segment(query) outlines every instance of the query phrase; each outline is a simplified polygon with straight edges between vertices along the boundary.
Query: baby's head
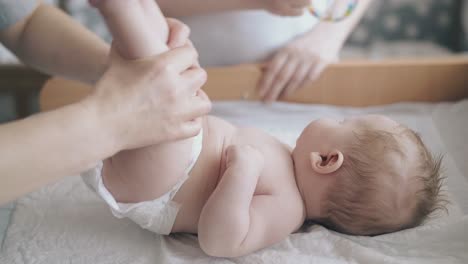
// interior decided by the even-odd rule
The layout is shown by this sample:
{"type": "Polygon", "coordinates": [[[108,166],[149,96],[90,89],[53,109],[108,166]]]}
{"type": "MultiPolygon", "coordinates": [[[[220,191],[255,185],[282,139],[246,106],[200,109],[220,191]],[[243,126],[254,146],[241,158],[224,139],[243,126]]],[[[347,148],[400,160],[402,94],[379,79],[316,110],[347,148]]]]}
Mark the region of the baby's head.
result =
{"type": "Polygon", "coordinates": [[[351,118],[338,122],[328,119],[321,119],[313,122],[306,127],[297,141],[293,154],[297,183],[305,204],[308,219],[340,232],[355,235],[377,235],[414,227],[422,223],[429,214],[441,206],[440,189],[442,180],[440,174],[441,159],[433,157],[415,132],[384,116],[370,115],[351,118]]]}

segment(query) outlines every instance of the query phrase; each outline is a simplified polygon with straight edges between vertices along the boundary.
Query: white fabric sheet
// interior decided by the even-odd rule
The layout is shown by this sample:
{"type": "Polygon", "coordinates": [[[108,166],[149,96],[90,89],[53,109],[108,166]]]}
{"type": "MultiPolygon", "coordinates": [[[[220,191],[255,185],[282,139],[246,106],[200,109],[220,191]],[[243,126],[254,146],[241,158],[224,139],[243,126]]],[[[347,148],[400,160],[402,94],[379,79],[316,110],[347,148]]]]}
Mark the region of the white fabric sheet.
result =
{"type": "Polygon", "coordinates": [[[0,263],[209,263],[468,263],[468,162],[468,144],[464,141],[468,133],[468,100],[454,104],[402,104],[362,109],[284,104],[275,104],[267,108],[257,103],[236,102],[215,104],[214,113],[239,125],[252,125],[266,130],[292,146],[301,129],[311,120],[323,116],[341,118],[345,116],[367,113],[386,114],[418,131],[433,151],[445,154],[444,166],[447,179],[445,186],[451,200],[450,215],[441,214],[423,226],[409,230],[371,238],[341,235],[318,226],[313,226],[303,233],[293,234],[283,242],[245,257],[234,259],[219,259],[207,257],[200,249],[194,235],[175,235],[163,237],[142,229],[130,221],[114,218],[104,203],[85,187],[79,177],[71,177],[43,189],[19,200],[8,231],[0,258],[0,263]]]}

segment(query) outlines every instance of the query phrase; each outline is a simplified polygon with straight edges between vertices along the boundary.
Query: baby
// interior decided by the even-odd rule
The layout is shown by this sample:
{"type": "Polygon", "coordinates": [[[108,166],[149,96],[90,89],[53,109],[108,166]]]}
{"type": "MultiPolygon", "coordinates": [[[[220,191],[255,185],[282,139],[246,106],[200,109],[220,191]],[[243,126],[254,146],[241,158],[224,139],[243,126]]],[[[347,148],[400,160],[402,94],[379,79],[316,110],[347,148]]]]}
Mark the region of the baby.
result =
{"type": "MultiPolygon", "coordinates": [[[[203,117],[203,129],[197,137],[119,153],[96,168],[83,174],[84,180],[108,203],[115,217],[128,217],[144,228],[160,234],[183,232],[198,234],[200,246],[208,255],[224,257],[242,256],[281,241],[301,227],[308,219],[340,232],[356,235],[378,235],[417,226],[438,206],[441,178],[439,172],[441,159],[434,159],[416,133],[384,116],[370,115],[346,119],[340,122],[328,119],[320,119],[311,123],[303,130],[292,153],[289,148],[271,136],[255,128],[239,128],[212,116],[203,117]]],[[[114,36],[114,43],[120,53],[134,59],[159,53],[163,50],[167,32],[161,41],[161,33],[168,30],[153,0],[104,0],[97,4],[114,36]],[[148,35],[143,36],[132,27],[148,35]],[[152,24],[148,17],[158,22],[152,24]]]]}

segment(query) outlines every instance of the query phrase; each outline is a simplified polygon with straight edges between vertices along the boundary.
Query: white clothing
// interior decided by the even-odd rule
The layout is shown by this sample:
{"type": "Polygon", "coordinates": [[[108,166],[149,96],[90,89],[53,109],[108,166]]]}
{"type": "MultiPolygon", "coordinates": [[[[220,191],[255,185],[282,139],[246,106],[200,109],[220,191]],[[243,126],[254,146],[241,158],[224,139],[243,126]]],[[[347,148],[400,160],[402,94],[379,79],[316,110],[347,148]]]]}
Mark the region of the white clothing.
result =
{"type": "Polygon", "coordinates": [[[142,227],[156,233],[166,235],[170,234],[178,212],[181,205],[171,200],[175,195],[182,185],[188,178],[190,172],[198,159],[202,149],[203,136],[202,131],[193,138],[192,151],[192,160],[186,170],[185,174],[174,186],[169,192],[153,200],[136,203],[118,203],[104,185],[102,179],[102,162],[96,167],[83,173],[82,177],[85,183],[99,195],[109,206],[114,216],[118,218],[128,218],[132,220],[142,227]]]}
{"type": "Polygon", "coordinates": [[[317,20],[313,16],[306,12],[303,16],[297,17],[282,17],[271,14],[265,11],[243,11],[227,12],[198,16],[179,18],[191,28],[191,39],[200,54],[200,62],[202,66],[207,67],[233,65],[238,64],[260,62],[265,60],[276,51],[296,37],[309,31],[317,24],[317,20]]]}

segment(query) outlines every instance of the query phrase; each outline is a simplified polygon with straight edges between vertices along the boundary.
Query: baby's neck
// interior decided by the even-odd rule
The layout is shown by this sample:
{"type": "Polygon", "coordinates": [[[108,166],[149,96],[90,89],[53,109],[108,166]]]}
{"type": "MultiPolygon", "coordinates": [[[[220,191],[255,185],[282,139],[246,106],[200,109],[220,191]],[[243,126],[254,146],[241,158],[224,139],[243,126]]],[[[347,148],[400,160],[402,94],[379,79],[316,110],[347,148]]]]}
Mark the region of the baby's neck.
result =
{"type": "Polygon", "coordinates": [[[308,216],[306,200],[305,198],[303,189],[302,189],[297,176],[295,162],[294,164],[294,160],[292,157],[294,172],[294,180],[297,188],[301,197],[301,200],[303,208],[304,213],[303,217],[303,221],[307,220],[308,216]]]}

